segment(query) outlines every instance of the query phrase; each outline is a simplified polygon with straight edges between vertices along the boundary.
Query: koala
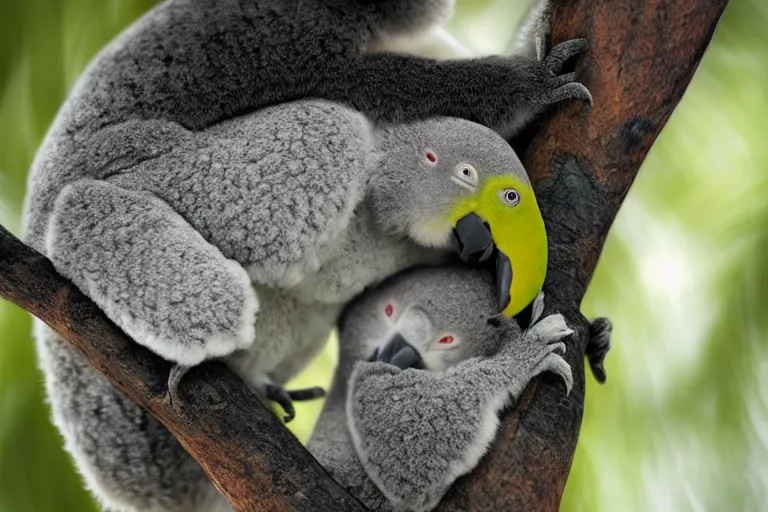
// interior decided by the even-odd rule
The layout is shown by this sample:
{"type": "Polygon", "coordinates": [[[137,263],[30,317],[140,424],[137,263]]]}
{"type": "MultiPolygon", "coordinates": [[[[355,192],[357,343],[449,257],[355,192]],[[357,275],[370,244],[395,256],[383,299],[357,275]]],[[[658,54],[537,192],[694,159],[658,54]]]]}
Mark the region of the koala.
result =
{"type": "MultiPolygon", "coordinates": [[[[591,101],[588,91],[571,76],[558,74],[563,60],[586,50],[584,40],[566,41],[541,60],[519,57],[439,61],[382,51],[388,39],[426,30],[448,16],[450,2],[331,0],[169,0],[156,7],[104,49],[84,72],[57,116],[33,163],[25,206],[25,238],[136,341],[177,365],[168,380],[172,399],[186,368],[211,358],[222,358],[263,398],[280,400],[292,414],[282,386],[320,350],[345,303],[366,287],[415,264],[442,262],[453,254],[473,263],[497,257],[497,308],[510,314],[532,300],[546,264],[546,240],[540,215],[524,168],[502,137],[534,112],[567,98],[591,101]],[[533,229],[533,245],[514,233],[516,225],[533,229]]],[[[117,392],[56,334],[38,323],[36,340],[54,420],[89,487],[106,507],[116,510],[209,510],[220,498],[198,467],[164,428],[117,392]]]]}
{"type": "MultiPolygon", "coordinates": [[[[493,441],[499,421],[498,412],[517,400],[532,377],[549,370],[563,379],[567,394],[572,386],[571,369],[562,357],[566,346],[559,341],[571,333],[560,314],[543,317],[543,293],[534,302],[531,325],[523,331],[515,320],[497,314],[493,293],[493,277],[491,271],[454,264],[409,269],[372,288],[348,306],[339,323],[339,362],[329,394],[307,447],[335,479],[372,510],[431,511],[456,479],[474,468],[493,441]]],[[[591,334],[608,350],[611,323],[603,317],[592,323],[596,329],[591,334]]]]}

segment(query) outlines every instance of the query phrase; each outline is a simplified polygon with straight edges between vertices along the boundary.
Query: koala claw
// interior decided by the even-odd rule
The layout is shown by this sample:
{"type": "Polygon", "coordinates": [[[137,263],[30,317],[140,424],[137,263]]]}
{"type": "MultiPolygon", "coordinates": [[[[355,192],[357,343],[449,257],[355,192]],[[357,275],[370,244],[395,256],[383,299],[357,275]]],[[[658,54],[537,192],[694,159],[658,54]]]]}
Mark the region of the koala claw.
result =
{"type": "Polygon", "coordinates": [[[307,388],[287,391],[290,398],[294,401],[305,401],[325,397],[326,393],[324,389],[318,386],[307,388]]]}
{"type": "Polygon", "coordinates": [[[563,68],[564,64],[571,58],[581,53],[585,52],[588,48],[588,44],[586,39],[572,39],[558,44],[552,48],[548,55],[544,58],[543,63],[553,74],[558,75],[563,68]]]}
{"type": "Polygon", "coordinates": [[[531,322],[531,326],[540,320],[544,310],[544,299],[545,295],[543,291],[541,291],[534,300],[533,304],[531,322]]]}
{"type": "Polygon", "coordinates": [[[583,84],[576,82],[570,82],[557,88],[551,92],[548,99],[552,103],[574,99],[582,101],[586,104],[586,108],[591,108],[593,101],[591,93],[583,84]]]}
{"type": "Polygon", "coordinates": [[[560,356],[564,356],[566,352],[566,345],[562,342],[559,342],[551,344],[548,347],[551,352],[555,354],[560,356]]]}
{"type": "Polygon", "coordinates": [[[557,314],[549,315],[542,319],[532,326],[529,330],[547,340],[552,341],[556,341],[573,333],[574,331],[568,327],[562,314],[557,314]]]}
{"type": "Polygon", "coordinates": [[[167,383],[168,390],[164,401],[172,406],[176,410],[180,409],[181,402],[178,390],[181,380],[193,366],[177,365],[173,365],[170,371],[167,383]]]}
{"type": "Polygon", "coordinates": [[[561,355],[557,353],[559,347],[555,348],[558,345],[564,345],[561,343],[550,345],[550,347],[553,347],[552,351],[542,359],[533,371],[532,376],[536,376],[545,372],[551,372],[561,377],[565,383],[566,389],[566,396],[569,395],[573,386],[573,378],[572,371],[570,366],[561,355]]]}
{"type": "Polygon", "coordinates": [[[295,419],[295,409],[293,405],[293,401],[289,393],[281,386],[271,384],[267,384],[264,389],[266,398],[279,404],[287,415],[283,418],[286,424],[295,419]]]}
{"type": "Polygon", "coordinates": [[[604,366],[604,360],[610,348],[610,340],[612,328],[612,322],[607,318],[601,317],[596,319],[590,324],[589,335],[589,341],[586,347],[586,352],[592,372],[596,380],[601,384],[605,382],[607,378],[606,372],[604,366]]]}
{"type": "Polygon", "coordinates": [[[277,403],[282,407],[286,414],[283,420],[287,423],[291,421],[295,418],[295,409],[292,402],[299,401],[306,401],[323,397],[327,394],[324,389],[318,386],[307,388],[287,391],[281,386],[273,384],[266,384],[264,387],[264,396],[268,399],[277,403]]]}

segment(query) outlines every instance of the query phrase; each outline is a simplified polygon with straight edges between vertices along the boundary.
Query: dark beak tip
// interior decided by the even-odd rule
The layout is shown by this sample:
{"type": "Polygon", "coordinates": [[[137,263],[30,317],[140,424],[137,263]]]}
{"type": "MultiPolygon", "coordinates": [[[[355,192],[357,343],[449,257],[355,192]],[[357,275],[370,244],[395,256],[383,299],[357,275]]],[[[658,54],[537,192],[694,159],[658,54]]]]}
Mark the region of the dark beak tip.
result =
{"type": "Polygon", "coordinates": [[[500,251],[497,251],[496,268],[496,284],[499,310],[502,312],[507,308],[511,300],[510,293],[510,288],[512,282],[513,272],[509,258],[500,251]]]}
{"type": "Polygon", "coordinates": [[[401,369],[414,368],[423,368],[423,362],[420,355],[416,349],[412,346],[398,333],[390,341],[389,340],[381,351],[377,350],[372,357],[370,361],[378,361],[393,365],[401,369]]]}
{"type": "Polygon", "coordinates": [[[489,226],[481,217],[474,213],[470,213],[457,222],[453,232],[454,234],[455,248],[464,262],[472,264],[481,263],[488,260],[492,255],[495,247],[489,226]]]}

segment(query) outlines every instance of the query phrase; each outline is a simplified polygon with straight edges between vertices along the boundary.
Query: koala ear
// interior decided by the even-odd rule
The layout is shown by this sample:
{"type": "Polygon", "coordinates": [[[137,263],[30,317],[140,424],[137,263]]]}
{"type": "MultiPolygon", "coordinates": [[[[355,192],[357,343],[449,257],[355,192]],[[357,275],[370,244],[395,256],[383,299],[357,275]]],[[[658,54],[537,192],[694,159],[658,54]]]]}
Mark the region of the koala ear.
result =
{"type": "Polygon", "coordinates": [[[482,370],[476,358],[442,373],[437,373],[411,369],[401,370],[382,363],[358,362],[348,384],[347,409],[348,426],[358,457],[368,476],[396,510],[427,511],[435,507],[455,480],[475,467],[492,442],[498,426],[498,411],[508,403],[510,394],[504,380],[489,377],[490,373],[482,370]]]}

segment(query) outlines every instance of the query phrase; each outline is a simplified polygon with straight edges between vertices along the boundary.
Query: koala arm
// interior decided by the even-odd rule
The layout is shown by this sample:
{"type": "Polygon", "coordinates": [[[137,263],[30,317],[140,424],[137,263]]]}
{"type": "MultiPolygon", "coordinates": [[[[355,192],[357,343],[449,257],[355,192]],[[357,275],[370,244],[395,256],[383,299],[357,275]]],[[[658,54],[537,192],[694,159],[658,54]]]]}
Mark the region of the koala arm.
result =
{"type": "MultiPolygon", "coordinates": [[[[590,100],[588,91],[569,74],[560,76],[560,67],[525,57],[492,57],[455,61],[440,61],[392,53],[363,53],[367,31],[364,14],[331,9],[324,1],[305,2],[299,7],[292,2],[217,0],[170,0],[159,5],[112,44],[102,54],[81,81],[64,119],[69,128],[95,130],[131,119],[160,119],[173,122],[197,131],[228,118],[271,105],[307,97],[316,97],[344,102],[377,121],[405,121],[443,115],[474,120],[502,132],[519,123],[517,116],[566,99],[590,100]]],[[[561,56],[555,62],[585,51],[586,42],[574,39],[552,49],[561,56]]]]}
{"type": "MultiPolygon", "coordinates": [[[[351,214],[366,178],[362,164],[354,155],[366,153],[369,125],[358,112],[327,102],[310,100],[272,107],[200,132],[174,131],[165,136],[164,145],[176,149],[103,180],[80,180],[64,188],[55,202],[48,228],[46,252],[58,270],[84,291],[130,336],[165,358],[187,367],[252,346],[258,302],[251,280],[277,288],[318,265],[315,248],[328,241],[351,214]]],[[[126,130],[118,130],[113,139],[115,144],[126,130]]],[[[265,351],[268,340],[258,340],[265,351]]]]}
{"type": "Polygon", "coordinates": [[[345,102],[377,120],[404,122],[414,119],[441,116],[459,117],[483,124],[497,131],[504,136],[511,136],[522,126],[521,115],[528,121],[531,111],[538,112],[550,105],[568,99],[578,99],[591,102],[591,95],[583,85],[575,82],[572,74],[558,75],[565,61],[587,49],[585,40],[572,40],[564,42],[552,49],[552,53],[542,62],[522,56],[501,57],[496,56],[467,60],[453,60],[439,61],[398,54],[382,53],[364,54],[350,62],[344,70],[339,70],[344,80],[318,82],[319,94],[323,97],[345,102]]]}
{"type": "Polygon", "coordinates": [[[185,365],[195,365],[207,358],[220,356],[248,347],[253,341],[255,316],[259,305],[245,270],[235,262],[226,258],[165,203],[150,194],[127,190],[103,181],[81,180],[64,188],[55,204],[48,231],[47,254],[59,272],[71,280],[103,309],[107,316],[130,336],[164,358],[185,365]]]}
{"type": "Polygon", "coordinates": [[[519,397],[530,379],[542,372],[553,371],[564,379],[568,392],[572,384],[571,369],[562,357],[565,347],[556,341],[571,333],[561,315],[551,315],[536,324],[493,357],[484,359],[469,359],[443,373],[438,373],[409,369],[403,371],[387,364],[358,362],[350,378],[347,400],[347,416],[350,432],[358,455],[368,475],[397,510],[425,511],[434,508],[454,481],[474,468],[493,441],[499,421],[498,413],[513,400],[519,397]]]}

